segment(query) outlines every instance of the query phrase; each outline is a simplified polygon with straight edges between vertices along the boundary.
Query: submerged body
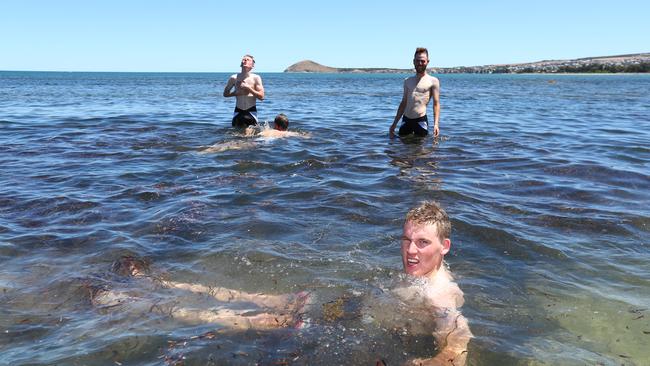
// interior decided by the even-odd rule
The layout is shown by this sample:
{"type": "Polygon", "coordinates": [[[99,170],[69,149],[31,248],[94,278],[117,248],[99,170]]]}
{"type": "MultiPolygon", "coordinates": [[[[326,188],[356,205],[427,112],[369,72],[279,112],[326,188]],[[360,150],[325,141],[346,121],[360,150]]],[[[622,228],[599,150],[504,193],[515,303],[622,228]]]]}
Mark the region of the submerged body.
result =
{"type": "Polygon", "coordinates": [[[413,365],[448,365],[450,361],[455,365],[464,365],[466,361],[467,346],[472,335],[466,320],[458,309],[464,304],[463,292],[453,280],[451,274],[445,267],[443,261],[444,256],[449,252],[451,245],[450,235],[451,225],[446,213],[436,202],[424,202],[420,205],[408,212],[404,225],[401,241],[401,251],[404,273],[424,280],[423,291],[398,290],[397,294],[408,302],[422,299],[431,310],[431,314],[435,317],[436,325],[433,335],[440,351],[435,357],[426,360],[420,359],[411,360],[413,365]]]}
{"type": "Polygon", "coordinates": [[[310,138],[310,134],[305,132],[281,130],[276,128],[270,128],[265,122],[261,127],[253,126],[244,129],[242,136],[248,139],[242,139],[220,142],[207,147],[202,148],[198,151],[203,154],[212,153],[219,153],[232,150],[243,150],[252,149],[258,146],[258,143],[272,140],[296,137],[305,138],[310,138]]]}
{"type": "Polygon", "coordinates": [[[249,293],[228,288],[170,281],[154,277],[149,274],[148,265],[145,261],[131,257],[123,257],[113,265],[113,271],[121,275],[130,277],[140,282],[139,287],[149,288],[151,292],[147,293],[133,288],[123,289],[110,289],[103,287],[89,287],[92,304],[100,309],[137,313],[157,313],[187,323],[197,324],[208,323],[231,329],[270,329],[302,325],[302,312],[309,298],[308,293],[284,294],[277,295],[249,293]]]}

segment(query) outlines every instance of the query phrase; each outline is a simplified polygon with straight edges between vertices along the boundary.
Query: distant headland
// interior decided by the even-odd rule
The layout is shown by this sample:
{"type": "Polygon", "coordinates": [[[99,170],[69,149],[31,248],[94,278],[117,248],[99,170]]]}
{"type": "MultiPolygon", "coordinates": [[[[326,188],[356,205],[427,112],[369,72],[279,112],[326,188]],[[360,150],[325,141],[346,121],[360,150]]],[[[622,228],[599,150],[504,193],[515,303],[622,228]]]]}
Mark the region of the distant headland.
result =
{"type": "MultiPolygon", "coordinates": [[[[486,74],[501,73],[646,73],[650,72],[650,53],[632,54],[583,58],[568,60],[547,60],[527,63],[474,66],[468,66],[429,68],[428,72],[440,74],[467,73],[482,73],[486,74]]],[[[290,66],[283,72],[304,73],[412,73],[414,69],[374,68],[337,68],[322,65],[310,60],[304,60],[290,66]]]]}

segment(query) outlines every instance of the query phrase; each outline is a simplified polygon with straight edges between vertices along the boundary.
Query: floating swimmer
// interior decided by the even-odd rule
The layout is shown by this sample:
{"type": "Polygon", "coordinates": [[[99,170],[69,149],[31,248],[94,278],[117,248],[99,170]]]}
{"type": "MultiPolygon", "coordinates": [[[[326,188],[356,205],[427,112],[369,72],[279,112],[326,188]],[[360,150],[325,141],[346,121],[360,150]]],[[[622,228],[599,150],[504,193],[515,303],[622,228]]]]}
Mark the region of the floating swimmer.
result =
{"type": "Polygon", "coordinates": [[[275,117],[274,121],[274,125],[273,129],[269,128],[264,128],[259,132],[259,136],[266,139],[273,138],[283,138],[295,136],[301,136],[301,134],[292,131],[288,131],[289,121],[288,117],[285,114],[281,113],[275,117]]]}
{"type": "Polygon", "coordinates": [[[304,292],[277,295],[249,293],[228,288],[170,281],[152,276],[149,263],[141,259],[125,255],[113,264],[112,271],[118,275],[133,278],[155,289],[165,289],[174,290],[173,294],[179,294],[166,299],[160,296],[137,294],[133,291],[112,289],[105,284],[101,286],[88,286],[91,303],[99,309],[112,311],[119,310],[134,312],[153,312],[188,323],[213,323],[225,328],[242,330],[255,329],[259,330],[303,326],[302,315],[310,297],[310,293],[304,292]],[[211,300],[211,306],[205,308],[206,299],[211,300]]]}
{"type": "MultiPolygon", "coordinates": [[[[289,119],[285,114],[281,113],[274,118],[274,125],[272,129],[265,121],[264,125],[258,131],[258,128],[253,126],[246,128],[240,136],[245,137],[251,137],[257,139],[255,140],[268,141],[282,138],[295,137],[308,138],[311,136],[307,133],[298,132],[292,131],[288,131],[289,125],[289,119]]],[[[200,150],[201,153],[218,153],[231,150],[240,150],[251,149],[257,146],[256,141],[244,140],[235,140],[231,141],[221,142],[200,150]]]]}

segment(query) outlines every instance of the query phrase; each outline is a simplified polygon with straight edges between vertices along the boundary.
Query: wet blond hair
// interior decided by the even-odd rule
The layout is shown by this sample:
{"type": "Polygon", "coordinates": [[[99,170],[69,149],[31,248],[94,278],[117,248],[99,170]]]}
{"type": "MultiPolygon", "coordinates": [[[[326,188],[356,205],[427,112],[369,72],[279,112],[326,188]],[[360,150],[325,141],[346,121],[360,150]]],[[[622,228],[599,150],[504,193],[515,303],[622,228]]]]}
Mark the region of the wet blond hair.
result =
{"type": "Polygon", "coordinates": [[[443,208],[436,202],[432,201],[423,201],[418,206],[413,208],[407,213],[405,221],[417,225],[435,225],[438,236],[441,240],[448,239],[451,233],[451,223],[447,214],[443,208]]]}

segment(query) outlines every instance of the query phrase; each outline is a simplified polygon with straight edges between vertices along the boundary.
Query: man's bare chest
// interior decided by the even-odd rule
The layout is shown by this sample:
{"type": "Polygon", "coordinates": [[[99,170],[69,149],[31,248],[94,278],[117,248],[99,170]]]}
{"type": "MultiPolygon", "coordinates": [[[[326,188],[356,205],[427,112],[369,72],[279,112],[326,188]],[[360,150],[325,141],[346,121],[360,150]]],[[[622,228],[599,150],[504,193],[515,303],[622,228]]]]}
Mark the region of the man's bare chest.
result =
{"type": "Polygon", "coordinates": [[[249,75],[249,76],[244,77],[242,76],[238,76],[236,80],[237,84],[241,84],[242,83],[252,85],[256,84],[255,83],[255,79],[254,77],[249,75]]]}

